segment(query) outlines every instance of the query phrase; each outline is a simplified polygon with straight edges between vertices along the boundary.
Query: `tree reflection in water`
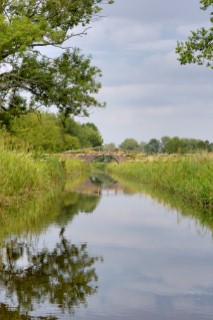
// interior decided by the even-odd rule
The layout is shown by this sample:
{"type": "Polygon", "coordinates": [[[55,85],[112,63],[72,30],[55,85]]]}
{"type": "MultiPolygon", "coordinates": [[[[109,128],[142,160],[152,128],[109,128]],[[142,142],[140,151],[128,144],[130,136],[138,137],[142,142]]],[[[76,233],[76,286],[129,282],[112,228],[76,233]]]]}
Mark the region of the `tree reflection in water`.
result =
{"type": "MultiPolygon", "coordinates": [[[[98,257],[93,257],[88,254],[86,244],[75,245],[69,242],[64,236],[64,231],[62,227],[60,234],[59,240],[54,249],[50,251],[46,248],[39,251],[34,245],[15,239],[11,239],[5,243],[1,250],[0,259],[0,289],[5,292],[7,305],[3,304],[0,305],[0,311],[1,319],[40,319],[40,317],[30,318],[29,313],[36,310],[36,306],[43,304],[55,305],[58,313],[67,313],[72,314],[75,307],[81,304],[86,305],[86,301],[87,297],[94,294],[97,289],[97,275],[94,266],[95,262],[101,259],[98,257]],[[16,305],[16,309],[11,310],[8,306],[13,306],[16,305]]],[[[56,319],[53,317],[45,317],[41,319],[56,319]]]]}
{"type": "Polygon", "coordinates": [[[9,309],[7,305],[3,304],[0,304],[0,319],[5,320],[33,320],[31,319],[38,320],[42,320],[40,319],[47,320],[57,320],[57,317],[53,316],[41,317],[31,317],[27,315],[22,314],[17,310],[13,310],[9,309]]]}

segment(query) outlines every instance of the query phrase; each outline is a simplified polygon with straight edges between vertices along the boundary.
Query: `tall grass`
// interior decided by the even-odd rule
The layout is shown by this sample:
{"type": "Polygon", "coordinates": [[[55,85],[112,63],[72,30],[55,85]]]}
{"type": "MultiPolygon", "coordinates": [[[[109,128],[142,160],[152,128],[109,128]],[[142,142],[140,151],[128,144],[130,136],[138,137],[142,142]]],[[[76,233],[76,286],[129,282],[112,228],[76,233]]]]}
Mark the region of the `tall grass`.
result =
{"type": "Polygon", "coordinates": [[[110,164],[108,167],[109,172],[114,174],[118,177],[141,184],[146,184],[165,192],[168,192],[175,197],[179,197],[186,202],[204,208],[213,208],[213,158],[209,155],[201,155],[197,156],[194,156],[167,158],[152,157],[151,161],[147,160],[147,162],[131,162],[121,163],[120,165],[110,164]]]}
{"type": "Polygon", "coordinates": [[[83,161],[79,159],[66,159],[64,163],[65,163],[66,174],[67,180],[66,178],[65,190],[73,190],[76,186],[80,184],[89,176],[90,172],[90,166],[86,163],[83,161]]]}
{"type": "Polygon", "coordinates": [[[87,163],[82,160],[78,159],[74,159],[70,158],[71,159],[65,159],[64,161],[67,175],[70,176],[82,176],[87,175],[90,171],[90,167],[87,163]]]}
{"type": "Polygon", "coordinates": [[[6,150],[1,144],[0,147],[0,207],[7,205],[13,205],[18,204],[20,199],[25,199],[37,192],[49,191],[53,190],[55,184],[62,180],[64,170],[60,161],[56,158],[42,155],[38,156],[23,153],[19,153],[6,150]]]}

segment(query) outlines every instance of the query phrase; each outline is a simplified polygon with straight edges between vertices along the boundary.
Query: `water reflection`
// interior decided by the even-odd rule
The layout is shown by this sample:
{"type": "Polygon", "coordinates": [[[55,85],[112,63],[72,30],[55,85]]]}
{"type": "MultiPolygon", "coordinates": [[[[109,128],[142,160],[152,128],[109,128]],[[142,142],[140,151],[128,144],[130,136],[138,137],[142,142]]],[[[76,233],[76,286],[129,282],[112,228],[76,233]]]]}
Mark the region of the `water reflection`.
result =
{"type": "Polygon", "coordinates": [[[75,189],[77,192],[85,194],[96,195],[100,197],[101,196],[103,191],[108,191],[112,190],[116,193],[117,191],[121,189],[121,187],[120,183],[115,180],[111,177],[105,174],[105,173],[96,172],[76,188],[75,189]]]}
{"type": "Polygon", "coordinates": [[[34,243],[21,239],[14,238],[6,240],[1,249],[0,260],[0,286],[6,298],[8,306],[13,307],[16,305],[16,310],[10,311],[2,303],[2,313],[17,312],[28,315],[31,312],[40,304],[56,305],[60,312],[72,314],[75,307],[81,304],[86,304],[87,297],[94,294],[97,289],[97,276],[94,265],[100,258],[89,254],[87,250],[87,244],[82,244],[76,245],[67,240],[64,235],[64,229],[61,229],[58,240],[53,249],[46,248],[40,249],[34,243]]]}
{"type": "Polygon", "coordinates": [[[42,317],[33,317],[33,318],[25,314],[22,314],[18,309],[14,310],[11,310],[7,305],[2,303],[1,305],[0,303],[0,313],[1,319],[6,320],[30,320],[32,319],[37,320],[41,319],[46,320],[57,320],[57,317],[53,316],[47,316],[40,318],[42,317]]]}
{"type": "Polygon", "coordinates": [[[95,263],[103,259],[99,256],[90,254],[86,243],[72,243],[65,235],[66,225],[70,223],[76,215],[82,212],[87,213],[92,213],[97,206],[100,200],[100,195],[79,193],[64,189],[64,192],[59,193],[54,197],[50,196],[45,199],[33,199],[21,208],[7,209],[2,216],[0,251],[0,319],[46,319],[50,320],[57,319],[60,314],[73,314],[76,307],[87,304],[87,298],[95,293],[98,288],[98,279],[95,267],[95,263]],[[53,242],[48,240],[47,246],[39,244],[40,238],[49,238],[45,231],[52,227],[51,226],[55,225],[53,242]],[[48,310],[39,311],[42,305],[48,305],[48,310]]]}
{"type": "MultiPolygon", "coordinates": [[[[213,283],[211,275],[213,262],[212,243],[208,236],[202,239],[196,232],[194,220],[184,218],[180,213],[196,212],[189,208],[179,207],[179,212],[171,209],[179,205],[171,198],[129,183],[118,182],[102,173],[93,173],[91,177],[75,186],[74,188],[70,182],[59,196],[43,201],[32,202],[19,210],[15,209],[15,214],[3,216],[0,234],[0,319],[44,319],[48,320],[65,319],[89,320],[100,319],[143,319],[147,320],[162,319],[210,319],[213,309],[211,304],[213,283]],[[169,207],[171,214],[151,198],[148,194],[169,207]],[[189,231],[183,223],[177,224],[184,219],[193,225],[189,231]],[[102,260],[99,255],[104,256],[104,263],[97,263],[102,260]],[[89,302],[88,309],[80,308],[89,302]],[[140,190],[147,194],[139,194],[140,190]]],[[[212,227],[212,219],[205,217],[199,212],[200,222],[212,227]]]]}
{"type": "Polygon", "coordinates": [[[67,192],[63,194],[63,202],[60,211],[60,215],[58,215],[55,221],[60,225],[61,225],[65,226],[68,222],[69,224],[75,216],[82,212],[87,213],[92,213],[96,208],[100,201],[100,195],[86,194],[81,193],[77,192],[67,192]]]}
{"type": "Polygon", "coordinates": [[[192,221],[197,221],[198,230],[197,228],[198,233],[205,234],[205,232],[211,230],[213,237],[213,208],[199,208],[195,205],[191,204],[193,203],[188,204],[184,199],[180,198],[173,194],[164,192],[164,190],[147,185],[140,184],[124,179],[120,179],[120,184],[122,188],[124,194],[133,194],[138,193],[145,194],[151,198],[156,200],[156,201],[164,206],[167,210],[172,211],[176,210],[177,218],[177,222],[179,222],[185,218],[189,217],[193,219],[192,221]]]}

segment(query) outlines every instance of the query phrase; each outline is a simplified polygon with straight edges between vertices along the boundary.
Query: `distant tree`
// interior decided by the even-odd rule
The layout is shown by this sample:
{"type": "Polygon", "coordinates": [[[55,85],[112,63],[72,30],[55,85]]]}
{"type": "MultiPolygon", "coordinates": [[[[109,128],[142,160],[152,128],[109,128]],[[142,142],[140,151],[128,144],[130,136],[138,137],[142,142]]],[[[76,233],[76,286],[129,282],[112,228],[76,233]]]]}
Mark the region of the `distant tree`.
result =
{"type": "Polygon", "coordinates": [[[124,150],[139,150],[139,143],[134,139],[132,138],[128,138],[124,140],[119,146],[119,148],[120,148],[124,150]]]}
{"type": "Polygon", "coordinates": [[[150,140],[145,147],[145,151],[150,154],[155,154],[159,152],[160,152],[160,141],[154,138],[150,140]]]}
{"type": "Polygon", "coordinates": [[[139,145],[139,149],[141,152],[145,152],[146,148],[146,142],[142,141],[141,141],[139,145]]]}
{"type": "Polygon", "coordinates": [[[210,151],[212,150],[211,145],[208,141],[203,141],[198,139],[190,138],[184,138],[174,137],[172,138],[166,137],[161,138],[162,152],[168,153],[170,154],[175,153],[179,153],[183,154],[186,153],[190,153],[202,151],[210,151]]]}
{"type": "Polygon", "coordinates": [[[197,149],[200,150],[205,150],[210,152],[213,151],[213,143],[210,143],[207,139],[206,141],[198,140],[197,143],[197,149]]]}
{"type": "Polygon", "coordinates": [[[116,147],[115,143],[111,142],[113,143],[109,143],[104,145],[104,149],[108,151],[113,151],[117,148],[116,147]]]}
{"type": "Polygon", "coordinates": [[[172,137],[174,138],[170,138],[164,148],[164,150],[165,152],[170,154],[177,153],[184,153],[183,150],[183,143],[179,137],[172,137]]]}
{"type": "MultiPolygon", "coordinates": [[[[188,40],[184,42],[178,42],[176,50],[179,56],[178,60],[179,60],[181,64],[194,63],[200,65],[205,65],[213,69],[213,11],[211,11],[210,16],[211,27],[207,28],[202,28],[195,31],[191,31],[191,36],[189,36],[188,40]]],[[[202,5],[201,9],[206,10],[209,8],[212,9],[213,4],[213,0],[200,0],[201,5],[202,5]]]]}
{"type": "Polygon", "coordinates": [[[160,143],[161,145],[161,152],[163,153],[167,152],[166,149],[166,147],[169,141],[170,141],[170,137],[166,136],[163,136],[161,139],[160,143]]]}

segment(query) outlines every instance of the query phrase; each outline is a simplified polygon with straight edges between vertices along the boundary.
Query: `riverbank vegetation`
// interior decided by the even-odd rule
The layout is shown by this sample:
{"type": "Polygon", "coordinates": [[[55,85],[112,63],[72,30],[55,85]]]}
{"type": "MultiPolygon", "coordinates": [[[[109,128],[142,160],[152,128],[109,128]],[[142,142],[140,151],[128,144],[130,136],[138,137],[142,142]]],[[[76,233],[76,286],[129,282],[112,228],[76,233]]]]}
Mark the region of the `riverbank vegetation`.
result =
{"type": "Polygon", "coordinates": [[[73,196],[69,193],[89,175],[89,166],[85,163],[78,159],[67,160],[66,162],[58,156],[49,155],[34,153],[29,153],[6,150],[1,142],[0,147],[0,203],[1,225],[0,239],[6,237],[12,232],[17,235],[21,234],[25,230],[29,230],[33,233],[41,232],[49,223],[57,219],[58,214],[70,206],[70,200],[73,205],[73,196]]]}
{"type": "Polygon", "coordinates": [[[63,158],[62,157],[62,161],[64,161],[66,170],[66,175],[67,177],[64,189],[66,190],[64,191],[72,191],[74,188],[88,177],[90,173],[90,166],[86,163],[83,161],[79,159],[69,159],[63,160],[63,158]]]}
{"type": "Polygon", "coordinates": [[[6,150],[0,144],[0,208],[6,206],[14,206],[19,205],[27,199],[31,197],[36,197],[39,193],[52,192],[55,186],[64,179],[64,170],[61,162],[56,158],[52,156],[36,155],[14,152],[6,150]]]}
{"type": "Polygon", "coordinates": [[[213,158],[212,154],[203,154],[194,156],[155,157],[144,159],[142,161],[121,163],[119,166],[115,164],[109,164],[108,167],[109,172],[114,175],[127,181],[131,181],[143,185],[147,185],[163,192],[167,192],[171,195],[182,200],[186,203],[195,206],[212,210],[213,208],[213,187],[212,183],[213,179],[213,158]]]}
{"type": "MultiPolygon", "coordinates": [[[[91,123],[83,124],[76,123],[70,116],[62,120],[62,116],[49,113],[39,112],[35,113],[28,113],[23,115],[10,117],[7,123],[9,127],[1,126],[0,135],[0,207],[20,205],[23,199],[27,199],[33,196],[39,192],[46,192],[51,191],[56,187],[58,183],[64,181],[65,171],[63,165],[63,161],[57,156],[52,155],[70,149],[77,149],[83,147],[92,147],[102,143],[102,139],[96,126],[91,123]]],[[[81,178],[82,173],[87,171],[86,166],[77,161],[70,162],[66,160],[66,171],[76,177],[73,181],[81,178]]]]}
{"type": "MultiPolygon", "coordinates": [[[[37,126],[40,125],[33,119],[36,123],[36,127],[25,126],[25,132],[23,127],[19,129],[23,136],[23,141],[19,135],[19,137],[10,135],[7,131],[0,131],[0,208],[11,206],[18,206],[27,199],[38,196],[38,193],[46,193],[51,192],[60,185],[64,183],[64,178],[66,174],[72,177],[72,182],[82,179],[88,172],[88,166],[79,160],[68,161],[64,162],[63,159],[57,156],[41,152],[43,148],[36,134],[38,128],[38,135],[41,136],[41,140],[45,142],[45,136],[42,138],[42,134],[37,126]],[[29,137],[40,143],[39,147],[37,148],[33,145],[32,149],[27,152],[28,149],[26,141],[29,137]],[[24,131],[25,135],[26,140],[24,140],[24,131]]],[[[54,126],[52,134],[50,124],[44,125],[47,135],[47,144],[50,138],[54,144],[58,142],[53,138],[54,133],[54,126]]],[[[46,115],[49,119],[53,120],[53,116],[46,115]]]]}
{"type": "Polygon", "coordinates": [[[62,152],[62,151],[101,146],[103,142],[101,135],[97,127],[92,123],[81,124],[73,120],[73,118],[69,117],[64,118],[62,115],[44,112],[32,112],[16,116],[7,113],[7,119],[5,118],[6,114],[0,114],[0,125],[2,128],[3,142],[6,148],[10,150],[24,150],[27,152],[33,152],[35,151],[53,153],[62,152]]]}

